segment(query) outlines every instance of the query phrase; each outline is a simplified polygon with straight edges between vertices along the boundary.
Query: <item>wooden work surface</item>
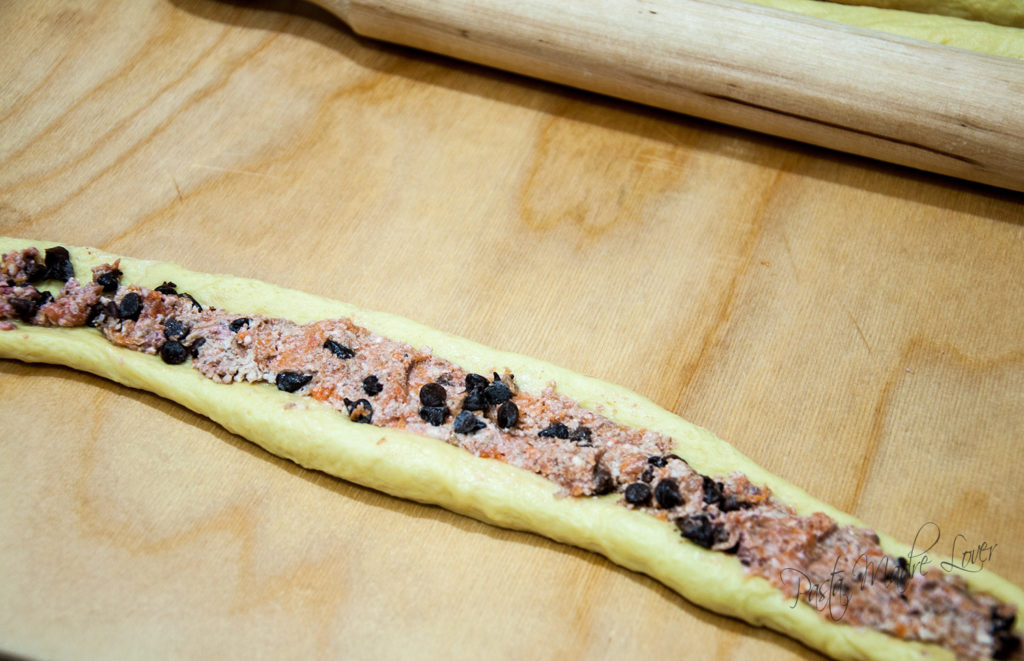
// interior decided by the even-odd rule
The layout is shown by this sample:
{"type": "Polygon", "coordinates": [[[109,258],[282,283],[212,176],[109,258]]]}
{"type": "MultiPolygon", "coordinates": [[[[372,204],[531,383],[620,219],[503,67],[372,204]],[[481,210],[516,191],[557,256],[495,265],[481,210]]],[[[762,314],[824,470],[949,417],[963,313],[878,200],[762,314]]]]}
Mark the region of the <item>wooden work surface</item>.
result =
{"type": "MultiPolygon", "coordinates": [[[[358,38],[327,13],[300,3],[140,0],[81,3],[39,0],[0,3],[0,232],[178,262],[192,269],[248,276],[392,312],[493,346],[535,356],[630,388],[724,437],[767,468],[908,543],[930,521],[942,528],[934,558],[981,544],[997,545],[985,567],[1024,584],[1024,488],[1019,451],[1024,425],[1024,196],[789,143],[358,38]]],[[[38,658],[771,658],[817,658],[788,638],[698,609],[656,583],[590,553],[387,496],[281,461],[176,404],[69,369],[2,361],[0,373],[0,650],[38,658]]]]}

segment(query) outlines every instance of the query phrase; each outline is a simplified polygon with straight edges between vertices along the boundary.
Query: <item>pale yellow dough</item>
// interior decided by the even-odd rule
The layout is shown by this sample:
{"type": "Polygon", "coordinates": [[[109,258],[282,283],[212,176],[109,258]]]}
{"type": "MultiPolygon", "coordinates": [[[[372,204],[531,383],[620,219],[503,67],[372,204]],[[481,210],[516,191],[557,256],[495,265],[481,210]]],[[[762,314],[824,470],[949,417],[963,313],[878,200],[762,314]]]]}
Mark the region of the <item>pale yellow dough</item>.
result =
{"type": "MultiPolygon", "coordinates": [[[[782,632],[838,659],[952,659],[951,653],[932,646],[903,642],[880,633],[829,622],[804,603],[792,609],[792,602],[762,579],[748,577],[735,556],[705,550],[682,539],[673,525],[617,505],[618,495],[580,499],[554,497],[558,487],[538,476],[491,459],[481,459],[443,442],[403,432],[353,423],[324,404],[278,391],[269,384],[216,384],[187,365],[169,366],[158,357],[116,347],[91,328],[62,329],[19,326],[17,330],[0,332],[0,357],[67,365],[172,399],[281,457],[401,497],[436,505],[500,526],[533,532],[600,553],[619,565],[647,574],[704,607],[782,632]]],[[[121,258],[123,281],[153,287],[168,279],[206,304],[233,311],[264,314],[302,322],[346,316],[377,333],[418,346],[429,346],[440,356],[475,372],[510,369],[523,389],[537,391],[553,380],[560,392],[624,424],[650,428],[675,438],[677,450],[696,470],[713,475],[742,470],[754,483],[764,484],[803,514],[821,510],[843,523],[864,524],[816,500],[798,488],[770,474],[718,438],[629,391],[528,357],[499,351],[393,316],[247,279],[190,272],[174,264],[121,258]]],[[[971,586],[1024,608],[1024,591],[986,570],[970,577],[971,586]]],[[[114,261],[118,257],[92,249],[68,247],[78,275],[88,274],[93,266],[114,261]]],[[[0,253],[35,245],[41,249],[58,244],[0,237],[0,253]]],[[[908,548],[882,535],[883,545],[889,553],[906,554],[908,548]]]]}
{"type": "Polygon", "coordinates": [[[745,0],[749,2],[818,18],[902,36],[1005,57],[1024,59],[1024,3],[1017,0],[947,0],[943,3],[926,0],[842,0],[850,4],[841,4],[820,0],[745,0]],[[912,10],[923,5],[943,5],[936,8],[936,13],[922,13],[912,10]],[[937,15],[939,9],[947,9],[951,16],[937,15]],[[965,15],[994,22],[987,22],[958,17],[965,15]],[[873,4],[879,6],[853,6],[873,4]]]}
{"type": "Polygon", "coordinates": [[[861,5],[931,14],[950,16],[1001,25],[1017,27],[1024,27],[1024,4],[1019,0],[826,0],[830,2],[837,2],[849,5],[861,5]]]}

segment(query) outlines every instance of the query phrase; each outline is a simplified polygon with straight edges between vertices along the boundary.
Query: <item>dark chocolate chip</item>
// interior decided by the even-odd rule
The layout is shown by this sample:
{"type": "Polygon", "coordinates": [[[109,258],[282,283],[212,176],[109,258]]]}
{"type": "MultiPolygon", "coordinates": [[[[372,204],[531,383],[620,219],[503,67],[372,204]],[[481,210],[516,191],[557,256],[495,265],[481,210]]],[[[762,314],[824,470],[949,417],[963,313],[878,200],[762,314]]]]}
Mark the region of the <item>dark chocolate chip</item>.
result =
{"type": "Polygon", "coordinates": [[[615,491],[615,482],[609,470],[601,464],[596,464],[594,471],[594,488],[593,493],[596,495],[603,495],[615,491]]]}
{"type": "Polygon", "coordinates": [[[323,343],[323,348],[328,350],[340,359],[345,360],[353,358],[356,354],[352,349],[333,340],[328,339],[323,343]]]}
{"type": "Polygon", "coordinates": [[[25,265],[26,282],[32,284],[40,282],[46,279],[48,271],[47,267],[37,262],[33,261],[25,265]]]}
{"type": "Polygon", "coordinates": [[[490,384],[489,380],[485,377],[479,374],[471,373],[466,376],[465,384],[467,392],[485,388],[490,384]]]}
{"type": "Polygon", "coordinates": [[[495,382],[483,389],[484,396],[487,402],[491,406],[500,404],[511,399],[512,393],[508,386],[496,379],[495,382]]]}
{"type": "Polygon", "coordinates": [[[462,434],[472,434],[484,428],[486,424],[471,412],[467,410],[463,410],[456,416],[453,427],[455,432],[462,434]]]}
{"type": "Polygon", "coordinates": [[[683,504],[684,500],[680,493],[677,481],[672,478],[667,478],[662,480],[656,485],[654,493],[658,506],[664,509],[669,509],[683,504]]]}
{"type": "Polygon", "coordinates": [[[450,411],[447,406],[425,406],[419,410],[419,417],[433,426],[439,426],[444,423],[450,413],[450,411]]]}
{"type": "Polygon", "coordinates": [[[38,311],[38,297],[25,297],[23,298],[10,298],[8,301],[20,319],[26,323],[30,323],[32,319],[38,311]]]}
{"type": "Polygon", "coordinates": [[[371,403],[365,399],[360,399],[353,401],[346,398],[343,400],[351,420],[355,422],[368,424],[372,423],[373,409],[371,403]]]}
{"type": "Polygon", "coordinates": [[[186,292],[182,292],[179,296],[189,299],[193,306],[198,312],[202,312],[203,308],[199,302],[190,294],[186,292]]]}
{"type": "Polygon", "coordinates": [[[142,310],[143,306],[141,296],[135,292],[129,292],[121,299],[118,310],[118,316],[120,319],[137,321],[142,310]]]}
{"type": "Polygon", "coordinates": [[[579,426],[570,433],[569,439],[575,443],[584,444],[589,444],[592,439],[592,433],[591,429],[585,426],[579,426]]]}
{"type": "Polygon", "coordinates": [[[722,498],[722,484],[717,482],[707,475],[702,475],[703,485],[703,502],[706,504],[716,504],[720,502],[722,498]]]}
{"type": "Polygon", "coordinates": [[[193,358],[197,358],[199,354],[201,348],[206,342],[206,337],[201,337],[193,341],[189,347],[191,354],[193,358]]]}
{"type": "Polygon", "coordinates": [[[519,410],[517,405],[511,401],[506,401],[497,408],[496,421],[499,427],[503,429],[507,429],[516,425],[519,419],[519,410]]]}
{"type": "Polygon", "coordinates": [[[250,325],[251,320],[247,317],[241,317],[233,320],[229,323],[229,329],[234,333],[238,333],[242,328],[250,325]]]}
{"type": "Polygon", "coordinates": [[[365,393],[370,396],[374,396],[382,392],[383,386],[375,375],[371,375],[364,378],[362,382],[362,386],[365,393]]]}
{"type": "Polygon", "coordinates": [[[667,460],[663,457],[659,455],[655,455],[648,458],[648,463],[653,466],[660,468],[667,465],[667,460]]]}
{"type": "Polygon", "coordinates": [[[97,327],[97,319],[104,311],[105,306],[103,303],[97,302],[90,307],[88,315],[85,321],[85,325],[93,328],[97,327]]]}
{"type": "Polygon", "coordinates": [[[993,650],[992,657],[994,660],[1001,661],[1011,659],[1021,647],[1021,640],[1019,636],[1012,632],[1008,631],[997,631],[993,636],[993,650]]]}
{"type": "Polygon", "coordinates": [[[559,421],[551,424],[546,428],[538,432],[538,436],[548,438],[569,439],[569,430],[567,426],[559,421]]]}
{"type": "Polygon", "coordinates": [[[167,340],[162,346],[160,352],[161,357],[164,362],[173,365],[181,364],[189,357],[189,350],[179,342],[175,340],[167,340]]]}
{"type": "Polygon", "coordinates": [[[640,480],[646,483],[650,483],[654,477],[654,472],[652,466],[647,466],[641,474],[640,480]]]}
{"type": "Polygon", "coordinates": [[[1013,629],[1016,619],[1016,614],[1011,612],[1008,616],[1004,616],[996,606],[991,609],[991,618],[992,624],[990,630],[991,634],[1000,631],[1009,631],[1013,629]]]}
{"type": "Polygon", "coordinates": [[[469,391],[463,401],[462,406],[463,410],[478,411],[486,410],[488,404],[482,388],[478,388],[469,391]]]}
{"type": "Polygon", "coordinates": [[[164,321],[164,328],[163,333],[166,339],[171,340],[182,340],[190,331],[190,327],[176,318],[169,318],[164,321]]]}
{"type": "Polygon", "coordinates": [[[634,482],[626,487],[624,495],[627,503],[638,506],[645,505],[649,503],[652,495],[652,491],[648,485],[642,482],[634,482]]]}
{"type": "Polygon", "coordinates": [[[54,299],[53,295],[48,291],[43,291],[40,296],[38,300],[38,306],[41,307],[53,301],[54,299]]]}
{"type": "Polygon", "coordinates": [[[118,268],[101,273],[96,279],[96,283],[102,286],[102,293],[115,293],[119,285],[119,280],[123,273],[118,268]]]}
{"type": "Polygon", "coordinates": [[[683,537],[708,550],[715,542],[715,530],[707,514],[699,513],[694,515],[678,518],[675,523],[680,530],[683,537]]]}
{"type": "Polygon", "coordinates": [[[671,453],[664,456],[665,459],[668,460],[675,459],[687,464],[688,466],[688,462],[685,459],[674,453],[671,453]]]}
{"type": "Polygon", "coordinates": [[[178,294],[175,283],[165,281],[160,285],[155,288],[155,292],[156,291],[164,295],[168,295],[177,296],[178,294]]]}
{"type": "Polygon", "coordinates": [[[65,282],[74,276],[74,269],[67,249],[60,246],[45,249],[45,264],[47,269],[46,278],[58,280],[65,282]]]}
{"type": "Polygon", "coordinates": [[[425,407],[441,407],[446,404],[447,392],[443,385],[436,383],[428,383],[421,387],[419,394],[420,403],[425,407]]]}
{"type": "Polygon", "coordinates": [[[751,503],[741,500],[734,494],[723,495],[720,503],[718,504],[719,508],[722,512],[727,512],[736,511],[742,509],[748,509],[753,506],[751,503]]]}
{"type": "Polygon", "coordinates": [[[278,389],[287,392],[294,392],[309,383],[312,379],[312,375],[303,374],[298,372],[290,372],[286,371],[278,374],[275,381],[278,389]]]}

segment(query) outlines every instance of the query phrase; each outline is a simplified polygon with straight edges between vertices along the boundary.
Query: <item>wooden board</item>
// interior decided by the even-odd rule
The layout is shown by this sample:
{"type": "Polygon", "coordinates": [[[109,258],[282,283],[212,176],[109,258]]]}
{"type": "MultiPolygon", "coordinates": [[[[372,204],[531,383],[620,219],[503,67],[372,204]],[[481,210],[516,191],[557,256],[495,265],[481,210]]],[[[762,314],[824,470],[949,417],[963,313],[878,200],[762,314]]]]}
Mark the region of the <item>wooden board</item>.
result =
{"type": "MultiPolygon", "coordinates": [[[[1024,409],[1024,197],[814,149],[357,38],[337,20],[302,3],[143,0],[81,4],[41,0],[0,5],[0,233],[83,245],[261,279],[392,312],[505,349],[533,355],[631,388],[724,437],[772,471],[907,542],[930,521],[942,528],[935,559],[983,542],[997,545],[985,567],[1024,584],[1024,485],[1018,459],[1024,409]]],[[[586,552],[385,496],[278,460],[177,405],[69,369],[0,362],[0,650],[38,658],[613,658],[816,658],[791,640],[695,608],[658,584],[586,552]]]]}

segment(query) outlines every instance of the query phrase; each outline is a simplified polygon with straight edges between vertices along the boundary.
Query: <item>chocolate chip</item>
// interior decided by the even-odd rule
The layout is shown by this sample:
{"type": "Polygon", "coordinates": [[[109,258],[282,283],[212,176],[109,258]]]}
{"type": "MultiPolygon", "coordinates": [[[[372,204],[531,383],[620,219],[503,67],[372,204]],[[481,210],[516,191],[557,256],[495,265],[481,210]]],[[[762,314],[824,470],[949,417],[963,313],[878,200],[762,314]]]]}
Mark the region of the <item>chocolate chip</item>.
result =
{"type": "Polygon", "coordinates": [[[229,323],[229,328],[232,332],[237,334],[242,328],[250,325],[250,318],[246,317],[241,317],[233,320],[229,323]]]}
{"type": "Polygon", "coordinates": [[[519,410],[517,405],[511,401],[507,401],[499,406],[496,416],[496,421],[499,427],[503,429],[507,429],[516,425],[519,419],[519,410]]]}
{"type": "Polygon", "coordinates": [[[123,273],[118,269],[113,269],[99,274],[96,278],[96,283],[102,286],[102,292],[107,294],[116,292],[119,285],[119,280],[123,273]]]}
{"type": "Polygon", "coordinates": [[[683,537],[694,542],[705,549],[709,549],[715,544],[715,531],[708,515],[701,513],[679,518],[675,522],[683,537]]]}
{"type": "Polygon", "coordinates": [[[53,295],[48,291],[42,291],[37,303],[39,307],[41,307],[53,301],[54,299],[53,295]]]}
{"type": "Polygon", "coordinates": [[[722,498],[722,483],[716,481],[706,475],[702,475],[703,485],[703,502],[706,504],[716,504],[720,502],[722,498]]]}
{"type": "Polygon", "coordinates": [[[469,391],[463,401],[462,406],[463,410],[478,411],[486,410],[488,404],[482,388],[479,388],[469,391]]]}
{"type": "Polygon", "coordinates": [[[586,446],[589,445],[592,439],[592,433],[591,429],[585,426],[579,426],[569,434],[569,439],[575,443],[586,446]]]}
{"type": "Polygon", "coordinates": [[[105,304],[97,302],[90,307],[88,315],[85,321],[85,325],[93,328],[97,327],[97,318],[104,312],[105,304]]]}
{"type": "Polygon", "coordinates": [[[27,263],[24,269],[26,276],[26,282],[32,284],[40,282],[46,279],[48,269],[44,265],[34,261],[27,263]]]}
{"type": "Polygon", "coordinates": [[[486,424],[471,412],[467,410],[463,410],[456,416],[453,427],[456,433],[465,434],[472,434],[484,428],[486,424]]]}
{"type": "Polygon", "coordinates": [[[193,306],[198,312],[202,312],[203,308],[197,300],[190,294],[186,292],[183,292],[179,295],[190,300],[193,306]]]}
{"type": "Polygon", "coordinates": [[[652,466],[647,466],[641,474],[640,480],[646,483],[650,483],[654,477],[654,472],[652,466]]]}
{"type": "Polygon", "coordinates": [[[664,509],[669,509],[683,504],[684,500],[680,493],[677,481],[672,478],[667,478],[662,480],[656,485],[654,493],[658,506],[664,509]]]}
{"type": "Polygon", "coordinates": [[[652,491],[648,485],[642,482],[634,482],[626,487],[624,495],[627,503],[637,506],[645,505],[649,503],[652,495],[652,491]]]}
{"type": "Polygon", "coordinates": [[[22,298],[10,298],[8,301],[20,319],[26,323],[30,323],[32,319],[38,311],[38,297],[24,297],[22,298]]]}
{"type": "Polygon", "coordinates": [[[56,246],[45,250],[45,264],[47,269],[46,278],[58,280],[65,282],[74,276],[74,270],[68,250],[64,247],[56,246]]]}
{"type": "Polygon", "coordinates": [[[439,426],[444,423],[450,413],[450,411],[447,406],[424,406],[419,411],[419,417],[433,426],[439,426]]]}
{"type": "Polygon", "coordinates": [[[167,340],[162,346],[160,352],[161,357],[164,362],[173,365],[181,364],[189,357],[189,350],[179,342],[175,340],[167,340]]]}
{"type": "Polygon", "coordinates": [[[175,283],[165,281],[160,285],[155,288],[155,292],[156,291],[164,295],[168,295],[177,296],[178,294],[175,283]]]}
{"type": "Polygon", "coordinates": [[[371,375],[364,378],[362,382],[362,386],[365,393],[370,396],[374,396],[382,392],[383,386],[375,375],[371,375]]]}
{"type": "Polygon", "coordinates": [[[441,407],[446,404],[447,392],[443,385],[436,383],[428,383],[421,387],[419,394],[420,403],[425,407],[441,407]]]}
{"type": "Polygon", "coordinates": [[[137,293],[133,292],[129,292],[121,299],[118,310],[118,316],[120,319],[137,321],[142,310],[142,297],[137,293]]]}
{"type": "Polygon", "coordinates": [[[176,318],[169,318],[164,321],[164,328],[163,333],[166,339],[171,340],[182,340],[190,331],[190,327],[176,318]]]}
{"type": "Polygon", "coordinates": [[[1021,640],[1019,636],[1012,632],[1008,631],[998,631],[993,634],[993,648],[992,659],[999,661],[1011,659],[1021,647],[1021,640]]]}
{"type": "Polygon", "coordinates": [[[611,492],[615,490],[615,482],[609,470],[601,464],[596,464],[594,471],[594,489],[593,493],[596,495],[603,495],[611,492]]]}
{"type": "Polygon", "coordinates": [[[488,379],[480,374],[471,373],[466,376],[465,383],[467,393],[469,392],[480,389],[486,388],[490,383],[488,379]]]}
{"type": "Polygon", "coordinates": [[[998,607],[991,608],[991,625],[990,632],[993,633],[1000,631],[1009,631],[1013,629],[1016,619],[1016,614],[1011,612],[1008,616],[1003,615],[998,607]]]}
{"type": "Polygon", "coordinates": [[[655,455],[648,458],[648,463],[655,467],[661,468],[667,466],[667,459],[659,455],[655,455]]]}
{"type": "Polygon", "coordinates": [[[353,358],[356,354],[352,349],[333,340],[328,339],[323,343],[323,348],[328,350],[340,359],[345,360],[353,358]]]}
{"type": "Polygon", "coordinates": [[[206,337],[201,337],[194,340],[190,346],[189,346],[191,354],[193,358],[197,358],[199,354],[200,349],[206,342],[206,337]]]}
{"type": "Polygon", "coordinates": [[[720,503],[718,504],[719,508],[722,512],[728,512],[751,508],[753,505],[745,501],[741,500],[734,494],[723,495],[720,503]]]}
{"type": "Polygon", "coordinates": [[[346,398],[343,400],[351,420],[355,422],[368,424],[372,423],[373,409],[371,403],[365,399],[361,399],[353,401],[346,398]]]}
{"type": "Polygon", "coordinates": [[[310,382],[313,376],[296,372],[290,372],[286,371],[278,374],[275,381],[278,389],[290,393],[296,391],[310,382]]]}
{"type": "Polygon", "coordinates": [[[483,389],[484,396],[488,404],[492,406],[500,404],[511,399],[512,395],[510,388],[496,379],[495,382],[483,389]]]}
{"type": "Polygon", "coordinates": [[[559,421],[551,424],[546,428],[538,432],[538,436],[548,438],[569,439],[569,430],[567,426],[559,421]]]}

